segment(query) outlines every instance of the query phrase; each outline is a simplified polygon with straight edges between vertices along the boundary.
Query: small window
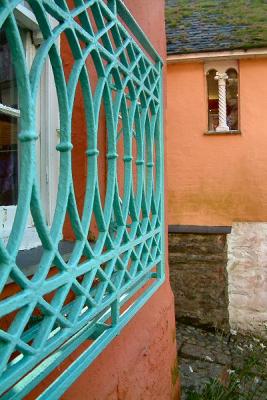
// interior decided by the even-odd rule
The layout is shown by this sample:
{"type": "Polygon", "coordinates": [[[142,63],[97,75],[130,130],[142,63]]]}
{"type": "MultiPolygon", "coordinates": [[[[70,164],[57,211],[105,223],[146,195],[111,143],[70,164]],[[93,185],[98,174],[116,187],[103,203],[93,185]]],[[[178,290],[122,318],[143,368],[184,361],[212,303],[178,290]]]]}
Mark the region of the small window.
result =
{"type": "Polygon", "coordinates": [[[227,113],[227,124],[230,130],[238,130],[238,76],[236,70],[232,68],[233,69],[228,69],[226,72],[227,76],[226,87],[227,113]]]}
{"type": "Polygon", "coordinates": [[[218,97],[218,82],[215,78],[216,74],[217,71],[213,69],[213,70],[208,71],[207,76],[208,99],[208,130],[211,131],[215,131],[217,127],[219,122],[218,97]]]}
{"type": "MultiPolygon", "coordinates": [[[[20,144],[18,140],[18,134],[20,130],[20,107],[17,89],[17,81],[10,46],[4,29],[0,29],[0,36],[0,223],[1,227],[0,238],[7,244],[17,209],[20,175],[20,144]]],[[[42,73],[39,97],[36,106],[36,127],[39,138],[36,142],[37,166],[41,196],[45,207],[48,226],[50,226],[55,206],[57,189],[59,157],[56,147],[58,140],[59,116],[56,92],[53,73],[49,59],[47,60],[42,73]]],[[[27,2],[23,2],[16,9],[16,17],[25,51],[26,61],[30,70],[37,50],[37,45],[34,41],[34,35],[37,31],[38,24],[27,2]]],[[[37,247],[40,243],[31,215],[29,215],[25,235],[20,246],[21,250],[37,247]]]]}
{"type": "Polygon", "coordinates": [[[11,56],[5,32],[1,29],[0,34],[0,189],[0,206],[9,206],[17,204],[18,190],[18,143],[17,138],[19,119],[19,115],[17,89],[15,74],[11,61],[11,56]]]}
{"type": "Polygon", "coordinates": [[[208,115],[208,131],[213,132],[224,133],[238,131],[239,127],[239,112],[238,108],[239,104],[238,95],[238,71],[236,62],[216,62],[212,63],[207,63],[205,66],[207,85],[208,115]]]}

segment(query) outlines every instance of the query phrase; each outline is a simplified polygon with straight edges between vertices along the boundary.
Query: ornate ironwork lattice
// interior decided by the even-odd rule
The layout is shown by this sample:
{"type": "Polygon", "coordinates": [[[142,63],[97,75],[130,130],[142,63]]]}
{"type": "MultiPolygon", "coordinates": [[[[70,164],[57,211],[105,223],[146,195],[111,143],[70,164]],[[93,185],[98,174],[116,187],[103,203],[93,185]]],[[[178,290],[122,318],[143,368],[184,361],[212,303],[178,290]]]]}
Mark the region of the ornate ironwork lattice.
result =
{"type": "Polygon", "coordinates": [[[21,399],[35,387],[80,345],[87,340],[88,347],[38,398],[43,399],[59,398],[78,376],[119,332],[164,280],[163,228],[163,162],[161,76],[162,62],[121,0],[28,0],[43,38],[32,65],[28,68],[19,28],[14,11],[22,0],[0,0],[0,27],[5,30],[10,47],[16,75],[20,108],[20,167],[19,196],[16,214],[7,245],[0,241],[0,393],[2,399],[21,399]],[[49,58],[52,67],[58,98],[60,118],[60,142],[56,149],[60,152],[59,180],[56,206],[52,226],[47,225],[37,174],[36,143],[39,139],[36,126],[36,103],[45,61],[49,58]],[[73,162],[72,117],[78,84],[81,87],[87,128],[86,136],[87,178],[83,210],[79,213],[75,194],[72,167],[73,162]],[[42,256],[32,277],[27,277],[16,261],[29,214],[31,214],[43,248],[42,256]],[[99,129],[102,106],[105,111],[106,129],[106,182],[105,201],[101,200],[99,177],[99,129]],[[64,233],[63,225],[68,214],[75,238],[70,258],[66,261],[58,249],[64,233]],[[64,58],[58,47],[58,40],[64,34],[71,52],[73,62],[67,77],[64,58]],[[95,224],[95,241],[89,240],[89,232],[95,224]],[[119,182],[120,174],[124,174],[123,194],[119,182]],[[95,67],[94,75],[90,71],[90,62],[95,67]]]}

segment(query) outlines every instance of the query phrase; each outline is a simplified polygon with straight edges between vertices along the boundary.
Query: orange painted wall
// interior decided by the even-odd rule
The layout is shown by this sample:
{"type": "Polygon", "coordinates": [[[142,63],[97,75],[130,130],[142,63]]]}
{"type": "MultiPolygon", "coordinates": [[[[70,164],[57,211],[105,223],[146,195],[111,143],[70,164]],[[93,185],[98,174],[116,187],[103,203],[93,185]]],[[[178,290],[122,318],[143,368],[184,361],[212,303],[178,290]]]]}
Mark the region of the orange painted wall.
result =
{"type": "MultiPolygon", "coordinates": [[[[64,395],[64,400],[74,399],[85,400],[171,400],[180,398],[178,393],[179,387],[177,361],[173,293],[170,288],[168,272],[166,282],[160,289],[149,301],[129,324],[123,329],[121,333],[94,362],[88,369],[64,395]]],[[[126,4],[153,44],[165,60],[165,44],[164,7],[164,0],[125,0],[126,4]]],[[[167,253],[166,254],[166,266],[168,266],[167,253]]]]}
{"type": "Polygon", "coordinates": [[[263,59],[248,59],[239,61],[240,84],[240,121],[241,135],[221,135],[209,136],[203,134],[207,129],[207,114],[205,76],[203,63],[188,63],[167,65],[167,112],[168,192],[168,224],[197,225],[231,225],[233,221],[267,221],[267,120],[266,116],[267,106],[267,58],[263,59]]]}
{"type": "MultiPolygon", "coordinates": [[[[173,294],[172,295],[167,272],[167,278],[165,283],[122,331],[118,337],[112,342],[61,398],[65,400],[163,400],[170,400],[179,399],[178,388],[178,377],[173,294]]],[[[127,0],[125,2],[152,42],[161,55],[165,57],[164,0],[127,0]]],[[[85,180],[86,172],[85,168],[86,160],[76,151],[73,168],[76,179],[79,179],[75,188],[80,207],[82,206],[83,192],[83,187],[85,180]]],[[[77,115],[74,119],[73,130],[80,128],[79,133],[82,129],[83,120],[78,118],[83,108],[78,96],[76,99],[77,115]]],[[[78,139],[73,138],[74,145],[83,152],[86,147],[85,138],[81,140],[81,134],[78,139]]],[[[48,380],[46,380],[28,397],[32,400],[47,385],[48,380]]],[[[66,225],[65,235],[72,237],[70,226],[66,225]]],[[[75,352],[65,364],[76,359],[79,352],[75,352]]],[[[101,143],[100,150],[105,153],[105,143],[101,143]]],[[[61,54],[68,54],[62,43],[61,54]]],[[[49,382],[55,378],[55,374],[49,377],[49,382]]],[[[166,266],[167,264],[167,251],[166,253],[166,266]]],[[[85,343],[82,348],[87,348],[85,343]]]]}

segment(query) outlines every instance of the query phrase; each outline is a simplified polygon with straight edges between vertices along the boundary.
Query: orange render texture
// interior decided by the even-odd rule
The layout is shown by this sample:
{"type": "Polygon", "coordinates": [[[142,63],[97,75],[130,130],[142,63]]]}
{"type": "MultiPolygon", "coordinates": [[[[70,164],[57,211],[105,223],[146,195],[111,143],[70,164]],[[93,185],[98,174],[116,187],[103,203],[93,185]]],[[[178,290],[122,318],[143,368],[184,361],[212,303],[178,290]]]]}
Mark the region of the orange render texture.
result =
{"type": "MultiPolygon", "coordinates": [[[[168,270],[168,255],[166,250],[166,261],[167,275],[165,284],[160,288],[122,331],[118,337],[114,339],[102,353],[61,398],[66,400],[179,400],[179,384],[177,364],[176,336],[173,293],[170,288],[168,270]]],[[[164,15],[164,0],[126,0],[125,3],[164,60],[166,57],[164,15]]],[[[83,154],[86,146],[85,135],[76,135],[73,139],[74,146],[73,155],[73,164],[74,176],[79,177],[75,182],[75,190],[78,196],[80,209],[82,208],[84,188],[86,173],[86,160],[83,154]]],[[[33,391],[25,400],[34,400],[57,375],[79,356],[82,351],[86,349],[87,344],[85,342],[82,347],[72,355],[63,365],[33,391]]],[[[73,121],[73,131],[81,132],[84,126],[82,96],[79,92],[75,100],[75,109],[73,121]]],[[[105,196],[105,161],[100,159],[102,184],[102,195],[105,196]]],[[[72,61],[69,57],[69,50],[63,41],[61,51],[65,61],[71,65],[72,61]]],[[[72,238],[70,223],[65,225],[64,238],[72,238]]],[[[105,153],[105,138],[100,145],[100,151],[105,153]]],[[[166,231],[166,249],[168,245],[166,231]]],[[[105,123],[103,117],[103,133],[105,123]]]]}
{"type": "Polygon", "coordinates": [[[207,101],[205,76],[203,63],[192,63],[170,64],[167,68],[167,114],[168,192],[168,223],[186,225],[223,226],[231,225],[234,221],[267,221],[267,189],[265,183],[267,179],[267,121],[264,117],[267,109],[267,78],[265,73],[267,66],[267,58],[260,59],[244,59],[239,61],[240,99],[240,135],[204,135],[207,130],[207,101]]]}

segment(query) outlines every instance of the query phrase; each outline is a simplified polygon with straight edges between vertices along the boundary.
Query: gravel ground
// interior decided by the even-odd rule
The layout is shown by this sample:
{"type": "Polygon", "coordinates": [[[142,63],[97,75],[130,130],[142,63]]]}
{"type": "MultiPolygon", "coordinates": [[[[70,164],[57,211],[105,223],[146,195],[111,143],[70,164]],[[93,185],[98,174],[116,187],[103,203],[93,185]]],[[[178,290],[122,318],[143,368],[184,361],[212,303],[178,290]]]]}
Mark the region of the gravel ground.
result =
{"type": "MultiPolygon", "coordinates": [[[[257,370],[254,370],[251,380],[257,382],[256,393],[252,400],[267,400],[267,347],[265,348],[266,342],[262,343],[260,340],[234,334],[224,335],[219,332],[211,332],[195,327],[178,323],[177,329],[178,359],[180,366],[180,374],[182,393],[182,400],[187,400],[187,390],[199,390],[212,378],[218,378],[223,381],[228,378],[229,374],[244,365],[244,361],[253,354],[256,354],[260,361],[257,366],[257,370]]],[[[248,390],[243,386],[244,391],[248,390]]]]}

